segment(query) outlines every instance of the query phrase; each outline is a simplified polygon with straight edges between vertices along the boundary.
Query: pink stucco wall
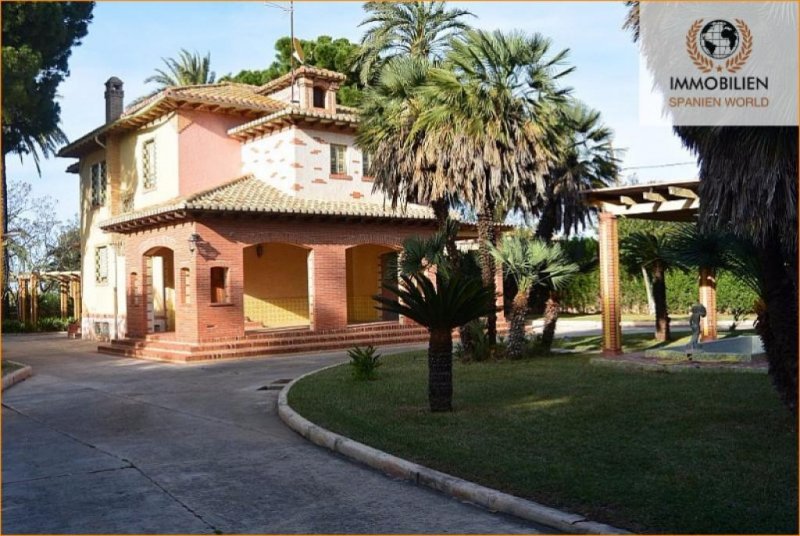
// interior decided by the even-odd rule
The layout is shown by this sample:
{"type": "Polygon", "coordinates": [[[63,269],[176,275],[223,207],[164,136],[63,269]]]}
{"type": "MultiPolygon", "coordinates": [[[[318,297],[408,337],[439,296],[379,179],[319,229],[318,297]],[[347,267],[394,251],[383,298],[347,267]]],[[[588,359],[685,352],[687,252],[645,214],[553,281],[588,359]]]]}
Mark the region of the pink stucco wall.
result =
{"type": "Polygon", "coordinates": [[[200,112],[181,111],[178,123],[179,135],[179,195],[183,196],[208,189],[231,180],[241,175],[241,157],[240,142],[227,136],[228,129],[243,123],[244,119],[230,116],[200,112]]]}

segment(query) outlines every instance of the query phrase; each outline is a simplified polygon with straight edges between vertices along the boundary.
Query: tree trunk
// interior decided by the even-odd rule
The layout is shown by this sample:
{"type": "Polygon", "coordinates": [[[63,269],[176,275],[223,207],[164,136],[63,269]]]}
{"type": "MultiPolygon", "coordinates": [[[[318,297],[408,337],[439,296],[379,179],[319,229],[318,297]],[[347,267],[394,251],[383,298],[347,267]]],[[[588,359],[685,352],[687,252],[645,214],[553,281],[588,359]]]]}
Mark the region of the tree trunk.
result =
{"type": "Polygon", "coordinates": [[[648,311],[651,315],[655,314],[655,301],[653,295],[653,290],[649,275],[646,268],[643,265],[641,268],[647,298],[648,306],[648,311]]]}
{"type": "MultiPolygon", "coordinates": [[[[489,244],[496,247],[496,239],[493,215],[494,213],[493,207],[487,203],[482,208],[481,212],[478,216],[477,226],[479,242],[479,254],[483,286],[491,291],[492,295],[496,295],[497,291],[495,284],[496,267],[494,258],[490,251],[489,244]]],[[[487,317],[487,335],[488,341],[491,346],[495,346],[497,338],[497,316],[496,311],[492,310],[487,317]]]]}
{"type": "Polygon", "coordinates": [[[558,293],[552,290],[545,305],[543,330],[541,340],[543,347],[549,352],[552,346],[556,329],[556,324],[558,319],[560,306],[558,293]]]}
{"type": "Polygon", "coordinates": [[[528,308],[529,291],[525,290],[520,290],[516,294],[512,303],[510,315],[510,327],[508,339],[507,356],[511,359],[518,359],[524,356],[525,344],[525,325],[528,308]]]}
{"type": "Polygon", "coordinates": [[[452,341],[451,330],[431,330],[430,334],[428,354],[429,382],[429,405],[432,412],[452,411],[452,395],[453,391],[452,378],[452,341]]]}
{"type": "Polygon", "coordinates": [[[10,291],[8,282],[9,280],[9,257],[6,246],[8,230],[8,195],[7,184],[6,161],[6,153],[3,151],[2,160],[2,212],[0,216],[2,219],[2,236],[0,237],[2,253],[2,274],[0,281],[2,296],[2,303],[0,317],[3,319],[7,318],[10,311],[10,291]]]}
{"type": "MultiPolygon", "coordinates": [[[[449,218],[449,203],[444,199],[432,200],[431,205],[440,231],[445,232],[449,218]]],[[[445,246],[448,256],[453,264],[452,269],[459,270],[459,259],[460,255],[456,243],[456,236],[448,236],[445,246]]]]}
{"type": "Polygon", "coordinates": [[[545,206],[541,212],[537,225],[535,235],[538,238],[549,244],[550,244],[555,233],[557,204],[551,200],[545,202],[545,206]]]}
{"type": "Polygon", "coordinates": [[[769,371],[773,384],[784,402],[795,416],[797,412],[798,347],[797,335],[798,329],[797,288],[793,282],[792,263],[786,261],[778,239],[774,238],[758,251],[764,284],[764,294],[765,308],[758,317],[757,331],[760,335],[766,351],[769,364],[769,371]]]}
{"type": "Polygon", "coordinates": [[[667,341],[671,340],[670,329],[669,325],[670,321],[668,314],[666,293],[665,272],[663,265],[659,262],[653,263],[652,272],[653,277],[652,286],[656,312],[655,329],[655,338],[659,341],[667,341]]]}

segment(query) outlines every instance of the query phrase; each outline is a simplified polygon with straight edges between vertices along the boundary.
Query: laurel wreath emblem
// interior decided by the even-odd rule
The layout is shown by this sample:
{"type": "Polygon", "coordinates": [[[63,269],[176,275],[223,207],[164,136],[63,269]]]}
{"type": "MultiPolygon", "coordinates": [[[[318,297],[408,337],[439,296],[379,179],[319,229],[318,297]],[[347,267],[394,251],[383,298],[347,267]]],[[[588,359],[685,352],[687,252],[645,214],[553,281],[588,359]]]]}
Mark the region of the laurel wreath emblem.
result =
{"type": "Polygon", "coordinates": [[[737,54],[727,59],[725,66],[729,73],[736,73],[748,60],[752,52],[752,35],[748,26],[742,19],[734,19],[742,39],[741,46],[737,54]]]}
{"type": "MultiPolygon", "coordinates": [[[[686,47],[688,55],[696,67],[703,73],[710,73],[714,68],[714,63],[711,58],[702,53],[698,47],[698,36],[702,27],[703,19],[697,19],[690,27],[686,36],[686,47]]],[[[735,73],[741,69],[749,58],[752,52],[752,34],[746,23],[740,19],[734,19],[737,28],[741,36],[741,45],[737,54],[727,59],[724,64],[726,70],[730,73],[735,73]]],[[[721,70],[721,66],[716,69],[721,70]]]]}
{"type": "Polygon", "coordinates": [[[694,64],[701,72],[706,73],[711,72],[713,68],[713,61],[699,51],[698,44],[698,35],[703,23],[703,19],[698,19],[691,25],[686,37],[686,46],[688,55],[694,64]]]}

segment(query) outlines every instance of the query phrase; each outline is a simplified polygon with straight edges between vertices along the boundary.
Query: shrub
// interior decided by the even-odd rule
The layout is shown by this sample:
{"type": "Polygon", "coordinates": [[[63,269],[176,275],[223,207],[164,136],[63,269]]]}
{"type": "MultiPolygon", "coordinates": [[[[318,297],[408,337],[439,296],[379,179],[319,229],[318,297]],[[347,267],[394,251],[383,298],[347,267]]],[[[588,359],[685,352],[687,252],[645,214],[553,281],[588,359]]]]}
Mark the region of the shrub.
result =
{"type": "Polygon", "coordinates": [[[468,356],[461,345],[456,346],[455,354],[461,361],[484,361],[492,357],[493,348],[489,341],[486,330],[486,321],[479,319],[466,323],[465,327],[471,339],[472,345],[472,352],[468,356]]]}
{"type": "Polygon", "coordinates": [[[18,320],[8,319],[4,319],[2,322],[2,333],[25,333],[31,330],[25,324],[18,320]]]}
{"type": "Polygon", "coordinates": [[[57,317],[44,317],[39,319],[37,326],[37,331],[49,332],[52,331],[66,331],[69,324],[74,320],[70,318],[64,319],[57,317]]]}
{"type": "Polygon", "coordinates": [[[376,353],[376,349],[370,345],[365,348],[356,347],[348,351],[348,355],[351,359],[350,366],[353,367],[353,378],[359,381],[374,380],[375,378],[376,369],[381,365],[378,361],[381,355],[376,353]]]}

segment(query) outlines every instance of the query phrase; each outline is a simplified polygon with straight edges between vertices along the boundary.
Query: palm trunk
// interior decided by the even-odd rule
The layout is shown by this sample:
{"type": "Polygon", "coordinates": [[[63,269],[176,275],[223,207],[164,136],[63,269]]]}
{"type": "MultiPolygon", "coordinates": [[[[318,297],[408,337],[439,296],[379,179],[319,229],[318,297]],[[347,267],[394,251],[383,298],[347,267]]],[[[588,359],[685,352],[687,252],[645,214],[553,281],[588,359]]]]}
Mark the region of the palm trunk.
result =
{"type": "Polygon", "coordinates": [[[655,301],[653,295],[653,290],[649,275],[646,268],[643,265],[641,268],[647,298],[648,306],[648,314],[655,314],[655,301]]]}
{"type": "Polygon", "coordinates": [[[766,351],[769,364],[769,371],[773,384],[784,402],[795,416],[797,412],[798,344],[797,338],[798,330],[797,288],[793,282],[792,263],[784,263],[785,256],[777,239],[772,239],[759,252],[760,262],[763,276],[765,309],[759,316],[757,330],[762,339],[766,351]]]}
{"type": "MultiPolygon", "coordinates": [[[[477,228],[479,241],[479,253],[481,268],[482,280],[484,287],[490,290],[493,295],[497,293],[495,282],[495,278],[496,270],[494,258],[491,253],[489,245],[496,246],[496,239],[493,215],[494,211],[490,203],[485,203],[481,212],[478,216],[477,228]]],[[[495,347],[497,338],[497,316],[496,311],[492,310],[487,318],[487,337],[490,345],[495,347]]]]}
{"type": "MultiPolygon", "coordinates": [[[[431,202],[431,206],[434,212],[439,229],[442,233],[446,230],[449,217],[449,203],[444,199],[438,199],[431,202]]],[[[453,269],[457,271],[459,268],[459,261],[460,253],[458,250],[456,242],[456,236],[448,236],[445,246],[448,256],[451,260],[453,269]]]]}
{"type": "Polygon", "coordinates": [[[538,238],[549,244],[552,242],[553,235],[555,234],[556,218],[556,204],[551,201],[547,201],[540,215],[537,225],[535,235],[538,238]]]}
{"type": "Polygon", "coordinates": [[[668,314],[667,305],[665,275],[665,271],[663,265],[659,262],[653,263],[652,273],[653,277],[652,284],[656,312],[655,329],[655,338],[659,341],[667,341],[671,340],[670,329],[669,325],[670,321],[668,314]]]}
{"type": "Polygon", "coordinates": [[[430,331],[428,355],[429,381],[429,404],[431,412],[439,412],[452,411],[452,395],[453,391],[452,378],[452,337],[449,329],[439,329],[430,331]]]}
{"type": "Polygon", "coordinates": [[[516,294],[512,303],[510,314],[510,327],[508,340],[507,355],[510,359],[517,359],[523,357],[525,348],[525,324],[528,308],[529,290],[520,290],[516,294]]]}
{"type": "Polygon", "coordinates": [[[550,352],[553,342],[560,308],[558,292],[551,291],[545,305],[543,329],[542,334],[541,341],[546,351],[550,352]]]}

